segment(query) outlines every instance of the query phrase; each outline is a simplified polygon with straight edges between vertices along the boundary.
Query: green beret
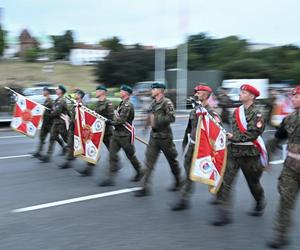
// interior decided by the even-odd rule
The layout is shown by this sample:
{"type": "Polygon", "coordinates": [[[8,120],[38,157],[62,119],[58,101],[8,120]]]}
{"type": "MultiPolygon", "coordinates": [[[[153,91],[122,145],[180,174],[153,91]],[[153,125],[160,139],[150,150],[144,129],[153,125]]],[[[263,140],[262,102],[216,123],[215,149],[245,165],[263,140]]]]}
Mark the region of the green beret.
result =
{"type": "Polygon", "coordinates": [[[59,89],[65,94],[67,92],[66,88],[62,85],[58,85],[58,89],[59,89]]]}
{"type": "Polygon", "coordinates": [[[80,89],[76,89],[75,93],[79,94],[81,97],[82,99],[85,95],[85,92],[84,91],[80,89]]]}
{"type": "Polygon", "coordinates": [[[133,91],[131,87],[127,85],[123,85],[120,87],[120,91],[121,90],[128,92],[130,94],[132,94],[133,91]]]}
{"type": "Polygon", "coordinates": [[[105,86],[101,85],[100,85],[96,87],[96,90],[102,90],[107,91],[107,88],[105,86]]]}
{"type": "Polygon", "coordinates": [[[166,85],[163,83],[156,82],[152,84],[151,86],[152,90],[154,88],[166,89],[166,85]]]}

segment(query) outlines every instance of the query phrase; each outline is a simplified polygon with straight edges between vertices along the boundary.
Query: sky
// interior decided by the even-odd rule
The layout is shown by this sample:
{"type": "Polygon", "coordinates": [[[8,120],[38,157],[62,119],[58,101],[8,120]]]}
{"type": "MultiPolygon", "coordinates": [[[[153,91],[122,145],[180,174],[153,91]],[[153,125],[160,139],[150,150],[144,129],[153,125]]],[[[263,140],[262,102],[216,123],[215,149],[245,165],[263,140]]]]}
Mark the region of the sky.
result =
{"type": "Polygon", "coordinates": [[[101,40],[117,35],[126,44],[139,43],[159,47],[171,47],[183,42],[188,35],[204,32],[215,38],[237,35],[254,43],[268,43],[276,45],[291,44],[300,45],[300,33],[298,29],[300,22],[300,0],[294,0],[175,0],[54,0],[0,0],[0,5],[3,9],[1,20],[2,26],[13,35],[18,35],[22,29],[27,28],[33,36],[50,35],[58,35],[69,29],[74,30],[76,42],[97,43],[101,40]]]}

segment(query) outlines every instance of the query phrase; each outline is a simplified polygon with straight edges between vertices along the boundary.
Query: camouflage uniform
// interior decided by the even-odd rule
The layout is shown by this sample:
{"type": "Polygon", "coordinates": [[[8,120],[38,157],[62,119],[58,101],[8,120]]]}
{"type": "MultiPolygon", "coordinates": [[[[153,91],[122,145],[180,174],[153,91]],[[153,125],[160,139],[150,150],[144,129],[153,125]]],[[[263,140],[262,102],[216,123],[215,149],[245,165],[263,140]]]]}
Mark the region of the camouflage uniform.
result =
{"type": "Polygon", "coordinates": [[[278,186],[278,190],[280,195],[280,202],[276,222],[275,230],[278,238],[283,240],[286,239],[289,229],[291,225],[291,213],[294,208],[300,185],[300,159],[294,156],[296,155],[300,156],[300,115],[299,111],[295,111],[284,119],[275,134],[275,138],[269,141],[267,146],[268,152],[272,155],[280,141],[288,139],[288,155],[284,163],[283,169],[279,178],[278,186]]]}
{"type": "MultiPolygon", "coordinates": [[[[95,112],[108,119],[109,120],[113,120],[114,115],[114,111],[113,107],[112,102],[107,99],[106,99],[102,101],[98,101],[95,110],[95,112]]],[[[113,127],[110,125],[106,125],[105,130],[104,139],[103,137],[103,142],[108,150],[109,150],[110,143],[110,139],[113,133],[113,127]]]]}
{"type": "Polygon", "coordinates": [[[134,144],[131,143],[131,134],[124,126],[126,122],[132,124],[134,117],[134,108],[133,104],[128,101],[121,101],[116,111],[119,114],[114,116],[113,124],[115,128],[112,135],[110,142],[110,152],[109,159],[110,163],[109,174],[109,178],[111,181],[115,174],[118,169],[118,165],[119,161],[118,153],[121,148],[123,149],[127,157],[130,161],[139,176],[141,172],[141,164],[138,160],[136,156],[136,152],[134,144]]]}
{"type": "Polygon", "coordinates": [[[68,135],[66,127],[65,122],[60,116],[62,114],[68,115],[69,113],[66,101],[62,97],[58,97],[55,101],[53,106],[53,110],[50,115],[53,119],[53,123],[50,134],[50,141],[48,150],[46,158],[48,161],[53,152],[54,148],[54,144],[56,139],[59,135],[63,138],[64,142],[68,143],[68,135]]]}
{"type": "MultiPolygon", "coordinates": [[[[193,185],[194,187],[193,181],[191,181],[189,177],[190,173],[191,166],[194,150],[196,137],[196,133],[198,122],[198,117],[196,113],[196,109],[201,108],[198,104],[190,113],[189,117],[189,121],[186,129],[183,141],[183,147],[184,149],[188,141],[188,134],[190,134],[191,143],[188,145],[188,149],[185,155],[184,166],[186,173],[186,180],[182,190],[182,197],[183,199],[187,199],[191,194],[193,190],[193,185]]],[[[216,118],[217,121],[221,121],[217,113],[208,105],[204,107],[212,117],[216,118]]]]}
{"type": "Polygon", "coordinates": [[[146,169],[143,185],[144,190],[148,190],[149,186],[150,178],[156,162],[161,151],[164,153],[171,168],[171,170],[175,178],[175,186],[179,187],[180,183],[180,169],[179,164],[176,158],[178,154],[175,145],[173,141],[173,135],[172,130],[170,126],[171,123],[175,122],[175,112],[173,104],[170,99],[164,97],[159,101],[153,100],[153,101],[148,111],[154,115],[154,122],[150,136],[149,144],[146,151],[145,157],[146,157],[145,161],[146,169]]]}
{"type": "MultiPolygon", "coordinates": [[[[39,155],[43,150],[43,147],[45,143],[45,140],[48,134],[50,133],[53,122],[53,118],[51,116],[51,111],[53,106],[53,102],[51,98],[49,97],[47,97],[43,105],[49,109],[45,109],[45,111],[43,117],[43,122],[40,133],[40,140],[37,152],[35,153],[39,155]]],[[[59,137],[57,137],[56,140],[61,146],[63,148],[64,148],[64,144],[62,139],[59,137]]]]}
{"type": "Polygon", "coordinates": [[[260,183],[260,179],[263,172],[263,167],[260,161],[260,155],[258,149],[253,145],[246,145],[258,138],[264,131],[264,123],[261,112],[256,109],[255,104],[253,104],[245,110],[245,115],[247,123],[247,130],[244,134],[239,129],[235,115],[237,110],[234,111],[232,125],[233,136],[230,140],[232,143],[228,145],[227,165],[222,185],[217,195],[217,200],[221,203],[224,214],[229,215],[229,211],[231,199],[231,191],[237,174],[240,168],[241,169],[245,177],[252,194],[257,203],[256,210],[262,210],[262,204],[264,201],[264,191],[260,183]]]}
{"type": "Polygon", "coordinates": [[[228,95],[226,94],[220,94],[218,97],[219,107],[222,108],[221,115],[221,119],[223,123],[231,124],[230,123],[230,113],[228,109],[232,104],[232,102],[228,95]]]}

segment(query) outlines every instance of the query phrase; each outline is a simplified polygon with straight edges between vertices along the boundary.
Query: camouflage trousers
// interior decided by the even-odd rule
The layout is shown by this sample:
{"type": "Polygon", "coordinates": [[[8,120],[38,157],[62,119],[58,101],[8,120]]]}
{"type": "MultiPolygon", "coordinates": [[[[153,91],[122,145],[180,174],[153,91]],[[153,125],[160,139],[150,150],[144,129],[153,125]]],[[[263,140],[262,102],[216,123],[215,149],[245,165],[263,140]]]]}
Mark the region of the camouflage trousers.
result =
{"type": "MultiPolygon", "coordinates": [[[[40,131],[39,140],[40,138],[37,152],[40,153],[43,151],[43,146],[44,148],[46,138],[47,136],[51,131],[52,124],[48,125],[50,124],[45,124],[45,125],[43,124],[40,131]]],[[[64,143],[62,139],[59,137],[58,136],[55,140],[59,143],[62,148],[64,147],[64,143]]]]}
{"type": "Polygon", "coordinates": [[[186,172],[186,178],[185,183],[182,189],[182,196],[184,199],[188,199],[193,191],[194,187],[194,184],[192,180],[190,180],[190,172],[192,161],[195,145],[195,144],[190,143],[188,147],[188,149],[185,155],[184,163],[184,167],[186,172]]]}
{"type": "Polygon", "coordinates": [[[292,159],[288,157],[285,162],[282,172],[279,178],[278,189],[280,196],[279,206],[276,219],[275,228],[275,232],[281,237],[286,237],[291,225],[291,214],[293,209],[294,209],[299,190],[300,184],[300,173],[295,171],[290,167],[290,163],[292,163],[292,159]]]}
{"type": "Polygon", "coordinates": [[[236,177],[240,168],[243,173],[248,185],[251,192],[257,203],[264,199],[264,191],[260,183],[260,179],[262,175],[263,168],[260,162],[260,156],[246,156],[234,157],[229,147],[227,158],[227,164],[222,184],[218,193],[217,194],[217,199],[226,209],[230,208],[232,195],[232,188],[236,179],[236,177]]]}
{"type": "Polygon", "coordinates": [[[160,152],[162,151],[166,158],[170,166],[172,173],[177,181],[180,177],[180,169],[178,161],[176,159],[178,154],[174,143],[172,137],[166,138],[155,138],[151,136],[146,150],[145,157],[145,167],[146,167],[144,180],[143,182],[143,186],[144,188],[148,188],[150,181],[151,176],[154,169],[155,163],[157,162],[160,152]]]}
{"type": "Polygon", "coordinates": [[[140,172],[142,167],[140,162],[139,161],[136,156],[136,152],[134,144],[131,143],[131,136],[120,136],[112,135],[109,145],[109,150],[110,154],[109,155],[109,164],[110,162],[109,171],[109,177],[112,178],[118,170],[119,168],[119,160],[118,153],[121,148],[123,149],[127,157],[138,174],[140,172]]]}
{"type": "Polygon", "coordinates": [[[56,138],[60,137],[58,136],[60,135],[65,143],[68,143],[68,133],[66,129],[65,123],[57,123],[52,125],[50,135],[50,140],[47,155],[50,157],[52,154],[54,149],[54,145],[56,138]]]}

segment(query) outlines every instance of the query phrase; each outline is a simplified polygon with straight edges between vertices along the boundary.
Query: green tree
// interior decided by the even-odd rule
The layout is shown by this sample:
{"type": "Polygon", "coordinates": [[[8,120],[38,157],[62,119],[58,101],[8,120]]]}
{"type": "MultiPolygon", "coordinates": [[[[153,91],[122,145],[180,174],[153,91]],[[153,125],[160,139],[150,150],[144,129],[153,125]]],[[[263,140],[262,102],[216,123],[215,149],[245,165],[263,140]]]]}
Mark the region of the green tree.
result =
{"type": "Polygon", "coordinates": [[[36,61],[37,57],[38,59],[39,52],[38,48],[30,48],[26,50],[25,53],[25,58],[24,56],[25,61],[30,62],[32,62],[36,61]]]}
{"type": "Polygon", "coordinates": [[[120,39],[118,37],[114,36],[114,37],[102,40],[101,42],[100,40],[100,45],[105,48],[111,51],[115,51],[114,52],[118,51],[122,51],[124,49],[124,45],[122,44],[120,39]]]}
{"type": "Polygon", "coordinates": [[[52,36],[53,42],[54,43],[55,59],[68,59],[70,52],[70,51],[74,46],[74,42],[73,33],[71,30],[67,30],[64,35],[54,36],[52,36]]]}
{"type": "Polygon", "coordinates": [[[3,31],[1,24],[0,26],[0,57],[3,56],[4,51],[5,47],[5,34],[6,34],[4,30],[3,31]]]}
{"type": "Polygon", "coordinates": [[[154,71],[154,50],[144,50],[140,49],[138,50],[127,50],[116,52],[111,52],[104,61],[99,62],[95,70],[96,81],[105,83],[108,87],[118,86],[124,83],[133,85],[135,82],[148,80],[149,74],[150,72],[154,71]]]}

